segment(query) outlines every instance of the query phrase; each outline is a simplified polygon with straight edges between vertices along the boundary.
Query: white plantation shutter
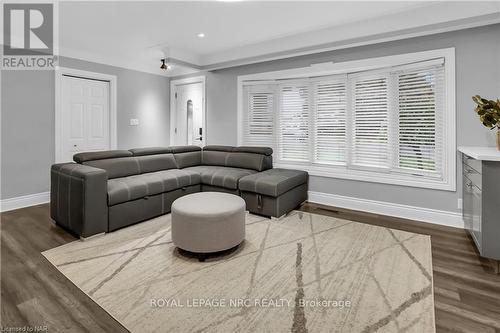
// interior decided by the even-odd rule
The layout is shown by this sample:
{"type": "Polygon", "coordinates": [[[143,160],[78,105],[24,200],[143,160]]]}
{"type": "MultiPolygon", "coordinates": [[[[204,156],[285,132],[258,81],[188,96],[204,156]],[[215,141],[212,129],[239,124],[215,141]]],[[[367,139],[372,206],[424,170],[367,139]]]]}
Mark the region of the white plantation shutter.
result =
{"type": "Polygon", "coordinates": [[[265,85],[263,86],[245,87],[246,100],[247,104],[243,121],[243,144],[249,146],[266,146],[274,148],[276,147],[275,119],[275,104],[274,87],[265,85]]]}
{"type": "Polygon", "coordinates": [[[444,64],[423,68],[407,69],[393,73],[397,82],[396,104],[398,109],[398,120],[395,124],[397,131],[397,145],[396,149],[397,159],[395,168],[421,175],[442,176],[444,148],[443,143],[443,126],[442,122],[444,110],[444,64]]]}
{"type": "Polygon", "coordinates": [[[281,85],[280,90],[279,132],[279,156],[280,160],[289,161],[309,161],[309,105],[310,101],[309,94],[309,86],[306,82],[305,84],[299,84],[281,85]]]}
{"type": "Polygon", "coordinates": [[[453,152],[454,115],[446,104],[448,88],[446,79],[449,73],[443,57],[426,61],[412,62],[402,65],[354,73],[337,74],[318,77],[273,81],[268,79],[243,86],[242,134],[240,138],[244,145],[271,146],[275,150],[274,159],[283,166],[303,169],[322,175],[351,179],[356,179],[433,188],[448,189],[454,187],[453,152]]]}
{"type": "Polygon", "coordinates": [[[315,138],[314,145],[314,162],[318,163],[333,164],[345,164],[346,160],[346,77],[344,76],[338,79],[318,82],[314,86],[314,102],[315,106],[314,127],[315,138]]]}
{"type": "Polygon", "coordinates": [[[388,119],[389,117],[388,94],[388,76],[384,74],[375,75],[370,74],[366,75],[356,75],[351,78],[351,119],[352,125],[351,140],[351,165],[359,167],[374,168],[389,168],[390,164],[389,155],[388,119]]]}

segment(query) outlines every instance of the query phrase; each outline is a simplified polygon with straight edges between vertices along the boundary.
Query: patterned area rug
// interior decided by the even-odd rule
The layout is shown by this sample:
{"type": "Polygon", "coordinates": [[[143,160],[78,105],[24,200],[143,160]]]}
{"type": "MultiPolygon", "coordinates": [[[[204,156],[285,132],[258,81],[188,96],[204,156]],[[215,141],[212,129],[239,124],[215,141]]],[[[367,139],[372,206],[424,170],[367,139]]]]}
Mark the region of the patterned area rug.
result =
{"type": "Polygon", "coordinates": [[[111,233],[84,241],[77,241],[43,252],[44,256],[63,274],[98,304],[132,332],[435,332],[430,237],[319,215],[295,211],[281,219],[267,219],[247,214],[246,241],[233,252],[203,262],[181,255],[170,240],[170,214],[111,233]]]}

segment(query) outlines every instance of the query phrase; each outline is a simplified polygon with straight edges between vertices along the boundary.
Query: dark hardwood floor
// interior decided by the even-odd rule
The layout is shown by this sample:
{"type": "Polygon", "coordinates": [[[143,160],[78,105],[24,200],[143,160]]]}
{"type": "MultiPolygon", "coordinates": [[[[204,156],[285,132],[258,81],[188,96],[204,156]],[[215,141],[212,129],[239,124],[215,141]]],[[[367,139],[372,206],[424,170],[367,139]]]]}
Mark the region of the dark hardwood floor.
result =
{"type": "MultiPolygon", "coordinates": [[[[1,327],[47,326],[49,332],[127,332],[124,328],[47,262],[40,252],[72,241],[76,239],[50,222],[48,205],[40,205],[1,214],[1,327]]],[[[367,213],[347,210],[313,204],[304,204],[301,210],[326,215],[423,234],[431,236],[432,250],[436,323],[437,332],[471,332],[500,333],[500,275],[493,274],[493,269],[488,260],[480,258],[470,238],[464,230],[367,213]]]]}
{"type": "Polygon", "coordinates": [[[75,240],[75,238],[52,223],[50,218],[48,205],[40,205],[1,214],[0,230],[1,234],[1,327],[40,327],[47,326],[47,332],[128,332],[124,327],[69,281],[42,256],[41,252],[75,240]]]}

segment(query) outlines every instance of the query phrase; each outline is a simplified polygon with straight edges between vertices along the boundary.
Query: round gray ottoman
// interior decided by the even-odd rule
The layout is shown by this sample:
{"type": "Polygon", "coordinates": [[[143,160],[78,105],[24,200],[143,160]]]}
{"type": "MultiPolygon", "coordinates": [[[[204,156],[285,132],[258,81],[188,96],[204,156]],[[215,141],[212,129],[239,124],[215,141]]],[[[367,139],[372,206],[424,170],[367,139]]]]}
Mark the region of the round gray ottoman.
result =
{"type": "Polygon", "coordinates": [[[171,212],[171,234],[174,245],[183,250],[202,254],[218,252],[230,249],[240,244],[245,239],[245,202],[241,197],[231,194],[216,192],[201,192],[184,196],[175,200],[172,205],[171,212]]]}

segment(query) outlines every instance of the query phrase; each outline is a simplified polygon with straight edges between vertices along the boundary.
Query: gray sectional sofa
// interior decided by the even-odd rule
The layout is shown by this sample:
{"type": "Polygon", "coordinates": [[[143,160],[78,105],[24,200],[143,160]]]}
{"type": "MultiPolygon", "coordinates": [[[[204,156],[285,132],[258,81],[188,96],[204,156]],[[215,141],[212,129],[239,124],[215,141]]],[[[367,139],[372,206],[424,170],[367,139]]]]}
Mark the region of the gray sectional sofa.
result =
{"type": "Polygon", "coordinates": [[[240,195],[246,202],[247,210],[259,215],[279,217],[294,209],[307,199],[308,174],[304,171],[272,168],[272,149],[265,147],[206,146],[202,149],[196,146],[177,146],[173,147],[144,148],[81,153],[74,155],[74,163],[54,164],[51,169],[51,217],[60,226],[80,237],[88,237],[99,233],[108,232],[170,212],[171,206],[174,200],[184,195],[201,191],[221,191],[240,195]]]}

